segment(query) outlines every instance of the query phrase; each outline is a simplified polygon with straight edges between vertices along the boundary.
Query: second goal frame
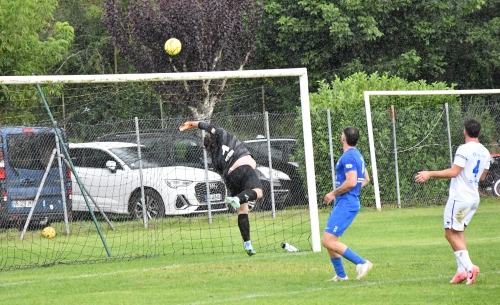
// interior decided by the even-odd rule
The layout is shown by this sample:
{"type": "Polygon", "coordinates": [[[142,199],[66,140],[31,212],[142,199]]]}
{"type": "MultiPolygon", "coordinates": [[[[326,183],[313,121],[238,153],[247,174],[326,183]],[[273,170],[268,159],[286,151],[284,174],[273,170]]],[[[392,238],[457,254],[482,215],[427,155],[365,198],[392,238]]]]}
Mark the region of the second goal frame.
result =
{"type": "Polygon", "coordinates": [[[400,96],[409,95],[417,96],[428,95],[467,95],[490,94],[500,94],[500,89],[479,89],[475,90],[425,90],[417,91],[419,90],[411,91],[364,91],[364,98],[365,106],[367,125],[369,142],[371,165],[372,163],[372,173],[374,186],[376,206],[377,210],[381,211],[381,204],[380,193],[376,160],[374,139],[371,113],[370,100],[370,96],[395,96],[402,95],[400,96]]]}

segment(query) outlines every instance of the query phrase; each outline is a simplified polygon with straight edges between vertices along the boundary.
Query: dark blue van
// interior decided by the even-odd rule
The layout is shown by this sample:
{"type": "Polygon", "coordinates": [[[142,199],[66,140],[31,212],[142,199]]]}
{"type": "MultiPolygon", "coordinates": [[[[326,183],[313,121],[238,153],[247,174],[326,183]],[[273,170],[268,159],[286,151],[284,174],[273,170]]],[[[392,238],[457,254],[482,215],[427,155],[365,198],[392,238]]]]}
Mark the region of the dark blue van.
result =
{"type": "MultiPolygon", "coordinates": [[[[61,161],[61,169],[56,154],[49,169],[51,157],[56,146],[56,134],[54,128],[17,126],[13,127],[0,126],[0,227],[17,226],[24,227],[32,206],[36,204],[30,220],[30,225],[47,225],[52,222],[64,221],[63,195],[66,202],[66,210],[68,214],[68,220],[71,216],[71,197],[72,193],[71,172],[65,163],[61,161]],[[34,201],[40,188],[38,202],[34,201]],[[43,177],[47,171],[47,175],[44,182],[43,177]],[[61,186],[62,179],[64,187],[61,186]],[[39,188],[43,182],[43,187],[39,188]]],[[[66,147],[68,147],[66,136],[64,132],[60,130],[66,147]]]]}

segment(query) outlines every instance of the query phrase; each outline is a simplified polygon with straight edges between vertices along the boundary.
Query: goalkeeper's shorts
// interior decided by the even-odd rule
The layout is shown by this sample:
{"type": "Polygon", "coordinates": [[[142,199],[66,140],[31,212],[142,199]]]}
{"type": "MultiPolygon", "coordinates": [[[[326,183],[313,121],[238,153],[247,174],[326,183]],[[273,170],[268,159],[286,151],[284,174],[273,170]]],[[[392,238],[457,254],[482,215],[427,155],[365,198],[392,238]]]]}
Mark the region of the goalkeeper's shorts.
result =
{"type": "Polygon", "coordinates": [[[231,196],[235,196],[245,190],[254,189],[262,189],[262,185],[260,180],[255,170],[249,165],[241,165],[232,171],[229,175],[225,175],[225,182],[231,196]]]}

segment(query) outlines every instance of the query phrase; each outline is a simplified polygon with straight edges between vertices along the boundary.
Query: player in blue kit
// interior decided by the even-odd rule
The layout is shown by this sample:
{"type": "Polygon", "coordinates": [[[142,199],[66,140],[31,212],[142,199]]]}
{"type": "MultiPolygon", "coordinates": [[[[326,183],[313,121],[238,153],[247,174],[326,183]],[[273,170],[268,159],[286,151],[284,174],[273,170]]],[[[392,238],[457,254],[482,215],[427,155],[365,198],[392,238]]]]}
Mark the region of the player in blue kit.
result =
{"type": "Polygon", "coordinates": [[[326,225],[322,241],[323,246],[327,249],[336,274],[331,280],[333,281],[348,280],[342,261],[343,257],[356,265],[357,276],[355,280],[360,280],[364,278],[373,265],[370,261],[366,260],[354,252],[343,243],[338,240],[351,224],[360,209],[359,195],[361,188],[368,184],[370,180],[365,165],[364,158],[356,147],[357,142],[359,138],[359,132],[355,127],[349,126],[344,129],[341,136],[341,140],[344,152],[338,161],[335,168],[336,174],[335,189],[324,196],[324,201],[327,205],[334,200],[334,205],[326,225]]]}

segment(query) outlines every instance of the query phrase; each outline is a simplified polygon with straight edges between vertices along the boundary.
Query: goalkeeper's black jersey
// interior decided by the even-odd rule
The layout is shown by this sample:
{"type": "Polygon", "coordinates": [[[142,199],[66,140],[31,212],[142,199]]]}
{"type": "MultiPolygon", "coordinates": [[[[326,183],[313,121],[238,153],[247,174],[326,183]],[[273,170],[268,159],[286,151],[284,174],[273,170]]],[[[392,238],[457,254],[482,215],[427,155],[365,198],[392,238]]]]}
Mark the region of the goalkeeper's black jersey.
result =
{"type": "Polygon", "coordinates": [[[238,159],[246,155],[250,155],[250,153],[242,142],[238,140],[235,136],[224,129],[223,128],[208,124],[200,121],[197,127],[217,136],[217,145],[209,152],[211,156],[213,166],[216,171],[224,176],[226,175],[229,169],[234,163],[238,159]]]}

